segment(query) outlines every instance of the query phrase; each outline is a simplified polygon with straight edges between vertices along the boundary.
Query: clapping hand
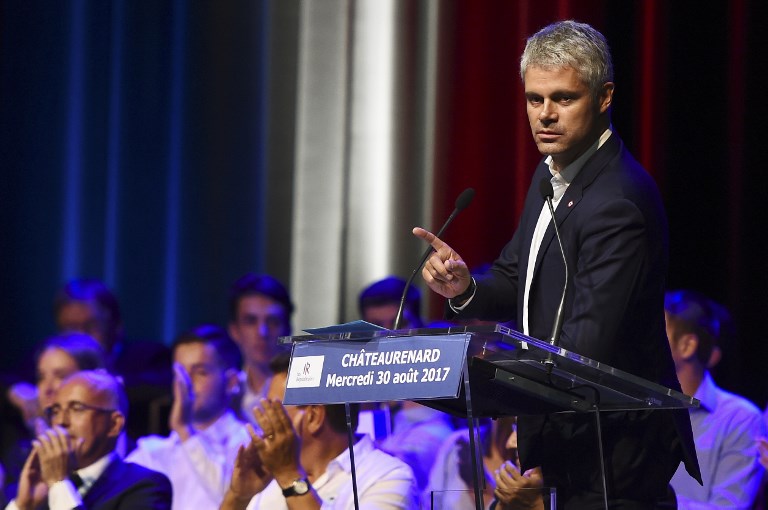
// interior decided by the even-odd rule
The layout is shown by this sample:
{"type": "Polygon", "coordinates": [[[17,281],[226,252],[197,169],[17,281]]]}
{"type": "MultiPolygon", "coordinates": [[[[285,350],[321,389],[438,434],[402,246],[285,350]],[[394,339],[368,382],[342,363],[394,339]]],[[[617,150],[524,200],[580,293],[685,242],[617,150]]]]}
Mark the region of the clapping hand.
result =
{"type": "MultiPolygon", "coordinates": [[[[265,467],[261,459],[254,443],[251,441],[248,445],[240,446],[235,462],[230,486],[230,490],[235,494],[238,499],[250,501],[253,496],[261,491],[269,484],[272,479],[272,475],[265,467]]],[[[253,437],[257,435],[252,426],[248,423],[246,426],[250,435],[253,437]]]]}
{"type": "Polygon", "coordinates": [[[174,373],[173,388],[173,402],[169,416],[169,428],[173,431],[177,433],[182,442],[185,441],[195,433],[194,429],[192,425],[192,413],[195,397],[190,378],[183,366],[178,363],[174,363],[173,368],[174,373]]]}
{"type": "MultiPolygon", "coordinates": [[[[252,441],[266,467],[273,475],[281,486],[288,485],[297,478],[305,476],[299,458],[301,442],[285,409],[279,400],[261,399],[261,407],[254,407],[254,416],[263,433],[261,436],[252,433],[252,441]]],[[[304,411],[300,411],[295,420],[300,421],[304,411]]]]}
{"type": "Polygon", "coordinates": [[[521,474],[519,465],[515,465],[506,460],[494,474],[496,485],[494,493],[499,502],[497,509],[502,510],[544,510],[544,504],[540,489],[543,487],[543,478],[540,468],[534,468],[521,474]]]}

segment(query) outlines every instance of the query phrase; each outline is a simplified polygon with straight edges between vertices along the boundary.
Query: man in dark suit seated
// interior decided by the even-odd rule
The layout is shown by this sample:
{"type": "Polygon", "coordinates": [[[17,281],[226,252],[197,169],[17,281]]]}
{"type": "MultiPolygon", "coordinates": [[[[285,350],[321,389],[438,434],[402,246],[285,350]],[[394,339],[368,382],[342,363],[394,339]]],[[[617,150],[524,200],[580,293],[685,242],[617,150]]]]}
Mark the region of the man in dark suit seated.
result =
{"type": "Polygon", "coordinates": [[[127,401],[121,385],[114,377],[103,371],[83,371],[73,375],[64,382],[59,390],[54,403],[47,411],[53,427],[34,441],[32,452],[26,460],[21,476],[17,497],[7,506],[5,510],[49,508],[53,510],[90,509],[106,510],[149,509],[171,509],[172,492],[169,480],[163,475],[132,463],[125,463],[115,452],[117,439],[124,427],[127,414],[127,401]]]}

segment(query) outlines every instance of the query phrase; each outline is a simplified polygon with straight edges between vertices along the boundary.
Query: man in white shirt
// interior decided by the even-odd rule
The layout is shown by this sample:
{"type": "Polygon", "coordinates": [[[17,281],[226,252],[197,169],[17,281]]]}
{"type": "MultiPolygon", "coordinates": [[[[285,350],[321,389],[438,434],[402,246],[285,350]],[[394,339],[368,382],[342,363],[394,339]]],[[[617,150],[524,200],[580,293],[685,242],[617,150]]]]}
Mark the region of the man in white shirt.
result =
{"type": "Polygon", "coordinates": [[[240,380],[238,409],[242,418],[256,426],[251,409],[266,395],[270,377],[269,362],[279,351],[278,337],[292,334],[290,320],[294,307],[287,289],[276,279],[269,275],[261,274],[247,273],[234,282],[230,290],[228,332],[240,348],[243,359],[243,368],[239,375],[240,380]]]}
{"type": "Polygon", "coordinates": [[[43,507],[52,510],[92,509],[107,510],[126,510],[138,508],[160,510],[170,510],[172,494],[170,483],[164,475],[129,462],[123,462],[115,452],[118,437],[123,429],[127,413],[127,401],[121,385],[113,376],[101,371],[81,371],[65,380],[56,395],[54,404],[47,410],[53,427],[33,441],[33,449],[22,470],[17,497],[7,506],[5,510],[29,510],[43,507]]]}
{"type": "MultiPolygon", "coordinates": [[[[264,434],[260,436],[251,430],[251,443],[239,452],[230,487],[221,506],[221,510],[340,509],[354,509],[354,501],[344,405],[282,406],[280,401],[284,396],[288,366],[288,356],[278,356],[272,366],[275,374],[270,385],[269,396],[254,411],[255,418],[264,434]]],[[[418,508],[417,487],[413,472],[404,462],[377,449],[366,435],[354,444],[354,452],[358,499],[361,508],[401,510],[418,508]]],[[[352,407],[352,427],[356,428],[358,405],[352,407]]]]}
{"type": "Polygon", "coordinates": [[[222,327],[203,324],[179,336],[173,346],[174,372],[174,400],[169,419],[170,436],[166,438],[154,436],[139,439],[137,449],[128,456],[127,460],[164,473],[170,478],[174,492],[173,509],[216,509],[220,504],[230,480],[232,468],[239,446],[250,441],[244,423],[238,420],[228,406],[231,393],[237,386],[237,369],[240,364],[239,350],[222,327]]]}

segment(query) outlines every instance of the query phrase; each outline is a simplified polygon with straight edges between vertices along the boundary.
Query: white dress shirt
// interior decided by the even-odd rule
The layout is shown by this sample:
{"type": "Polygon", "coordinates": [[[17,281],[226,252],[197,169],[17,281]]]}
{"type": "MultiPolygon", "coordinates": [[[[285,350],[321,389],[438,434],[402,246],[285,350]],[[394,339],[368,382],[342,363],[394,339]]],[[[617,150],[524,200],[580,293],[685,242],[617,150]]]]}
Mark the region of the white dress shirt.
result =
{"type": "Polygon", "coordinates": [[[152,436],[139,439],[137,447],[125,460],[165,474],[170,479],[173,491],[173,510],[198,509],[218,509],[230,482],[235,459],[239,446],[247,444],[250,440],[244,423],[238,420],[230,410],[206,429],[199,431],[183,443],[174,431],[167,438],[152,436]]]}
{"type": "MultiPolygon", "coordinates": [[[[410,468],[402,461],[375,448],[369,436],[365,435],[355,444],[353,449],[355,460],[359,507],[368,510],[418,510],[418,498],[415,478],[410,468]]],[[[330,462],[325,472],[312,483],[313,487],[323,502],[321,508],[325,510],[354,510],[354,504],[350,465],[349,450],[346,450],[330,462]]],[[[263,491],[252,498],[246,510],[287,510],[286,499],[274,479],[263,491]]]]}
{"type": "Polygon", "coordinates": [[[261,399],[266,398],[269,387],[272,379],[271,376],[265,380],[259,392],[254,392],[248,383],[246,371],[241,371],[238,375],[240,390],[242,392],[241,409],[242,416],[252,425],[257,433],[262,432],[253,414],[253,408],[259,404],[261,399]]]}

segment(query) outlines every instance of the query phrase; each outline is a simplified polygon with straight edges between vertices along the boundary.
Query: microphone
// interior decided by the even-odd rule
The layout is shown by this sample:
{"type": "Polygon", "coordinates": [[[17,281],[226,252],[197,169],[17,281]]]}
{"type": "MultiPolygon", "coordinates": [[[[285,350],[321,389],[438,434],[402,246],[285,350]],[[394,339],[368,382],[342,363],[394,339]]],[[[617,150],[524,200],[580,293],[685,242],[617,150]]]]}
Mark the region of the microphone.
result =
{"type": "MultiPolygon", "coordinates": [[[[546,201],[550,211],[552,222],[558,242],[565,268],[565,280],[560,302],[558,307],[549,341],[551,345],[558,346],[560,336],[562,329],[564,303],[568,286],[568,265],[555,216],[554,208],[552,203],[552,199],[554,195],[553,187],[549,179],[543,178],[540,182],[540,191],[542,198],[546,201]]],[[[552,357],[550,353],[545,363],[552,364],[552,357]]]]}
{"type": "MultiPolygon", "coordinates": [[[[428,246],[423,255],[419,263],[414,269],[406,283],[401,297],[397,314],[393,327],[395,330],[399,329],[403,314],[407,292],[415,276],[425,263],[433,250],[431,246],[428,246]]],[[[475,195],[475,190],[472,188],[467,188],[458,196],[455,202],[455,208],[438,232],[435,237],[441,237],[443,233],[456,216],[463,210],[468,207],[475,195]]]]}

